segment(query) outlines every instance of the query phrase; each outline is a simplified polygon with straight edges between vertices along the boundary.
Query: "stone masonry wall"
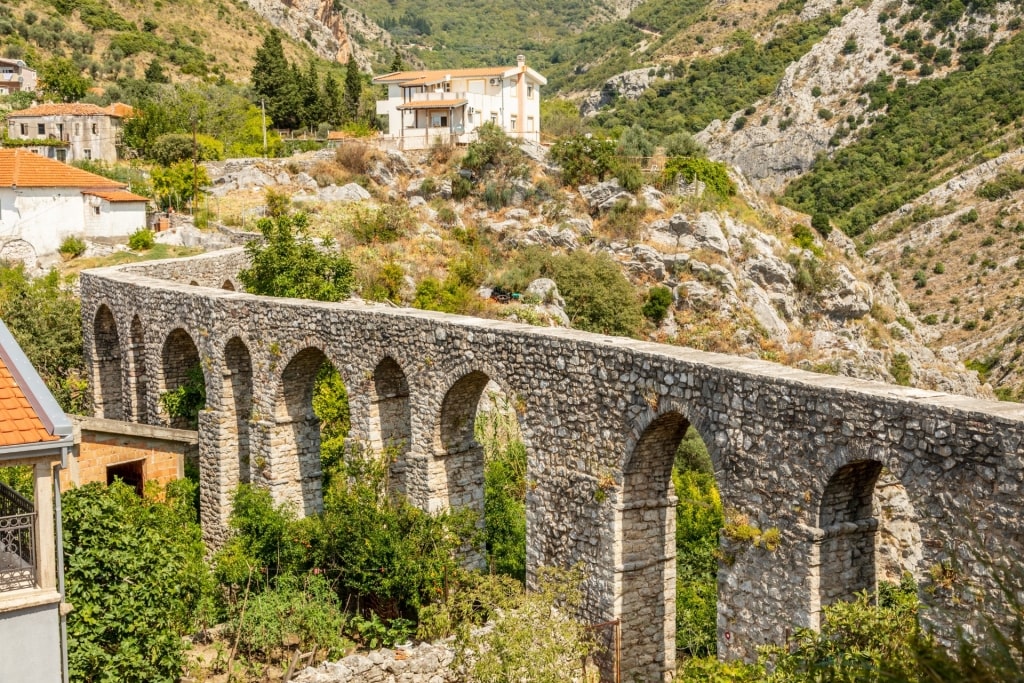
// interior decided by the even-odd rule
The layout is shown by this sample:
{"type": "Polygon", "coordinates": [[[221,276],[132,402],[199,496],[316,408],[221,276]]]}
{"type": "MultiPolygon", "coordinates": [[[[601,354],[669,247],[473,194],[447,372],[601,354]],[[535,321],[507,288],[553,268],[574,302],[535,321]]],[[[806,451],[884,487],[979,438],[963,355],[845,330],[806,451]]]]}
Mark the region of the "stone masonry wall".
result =
{"type": "MultiPolygon", "coordinates": [[[[778,528],[781,542],[775,551],[722,539],[727,562],[719,564],[719,656],[749,658],[762,643],[781,643],[795,627],[815,625],[822,602],[847,596],[821,570],[836,565],[863,582],[885,533],[866,533],[884,506],[863,504],[881,469],[905,494],[898,516],[902,528],[917,527],[920,547],[897,550],[924,581],[921,597],[938,608],[926,613],[941,634],[951,635],[957,625],[977,626],[982,611],[998,617],[1003,601],[977,554],[1019,557],[1024,533],[1021,492],[1024,485],[1024,409],[1018,406],[803,372],[774,364],[640,341],[413,310],[266,298],[211,287],[236,272],[245,255],[236,250],[203,257],[84,272],[81,278],[86,359],[97,367],[119,356],[124,395],[135,385],[128,361],[132,322],[140,319],[145,351],[134,365],[154,369],[159,377],[146,379],[146,421],[160,419],[156,387],[165,386],[162,352],[167,339],[185,332],[197,347],[209,396],[199,424],[202,518],[210,542],[223,540],[231,490],[246,476],[302,510],[317,509],[316,469],[302,455],[314,437],[293,425],[302,414],[311,365],[292,361],[322,356],[336,366],[349,391],[353,438],[372,445],[397,435],[404,440],[401,474],[410,501],[427,509],[445,507],[454,495],[473,504],[479,474],[467,409],[483,377],[496,383],[515,406],[527,451],[527,562],[529,578],[542,565],[570,566],[581,561],[587,571],[583,617],[595,622],[621,618],[626,679],[663,680],[674,668],[674,501],[670,486],[671,454],[688,425],[694,426],[709,447],[723,504],[761,529],[778,528]],[[120,353],[108,348],[112,336],[95,323],[101,305],[113,313],[120,353]],[[928,585],[929,567],[956,566],[954,577],[940,586],[928,585]],[[238,425],[248,423],[246,463],[240,454],[238,425]],[[251,396],[249,413],[238,414],[239,393],[251,396]]],[[[92,390],[101,399],[109,384],[99,381],[92,390]]]]}

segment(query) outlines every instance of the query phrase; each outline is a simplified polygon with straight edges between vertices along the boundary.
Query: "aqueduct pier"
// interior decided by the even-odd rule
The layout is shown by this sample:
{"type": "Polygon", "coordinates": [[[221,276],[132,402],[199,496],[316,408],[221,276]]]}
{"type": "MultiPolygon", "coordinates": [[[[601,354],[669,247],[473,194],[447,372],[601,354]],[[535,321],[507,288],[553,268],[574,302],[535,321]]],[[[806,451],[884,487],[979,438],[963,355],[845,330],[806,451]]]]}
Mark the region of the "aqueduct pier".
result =
{"type": "Polygon", "coordinates": [[[353,438],[371,446],[400,445],[392,476],[413,503],[433,512],[455,504],[482,508],[483,458],[472,432],[477,403],[489,380],[499,384],[515,407],[527,449],[527,573],[545,565],[586,567],[584,617],[594,622],[621,619],[624,680],[662,681],[675,666],[675,499],[670,478],[674,454],[688,426],[695,426],[710,450],[723,505],[754,528],[780,530],[776,549],[723,536],[718,578],[718,641],[720,657],[750,657],[761,643],[780,643],[798,626],[817,626],[823,605],[873,587],[881,576],[911,570],[921,583],[927,618],[944,636],[1004,615],[1005,599],[986,559],[1024,556],[1024,407],[805,372],[769,363],[628,339],[413,310],[259,297],[233,290],[245,253],[238,249],[203,256],[88,271],[80,276],[85,346],[96,416],[167,425],[159,407],[159,394],[181,385],[189,368],[201,364],[208,397],[199,418],[201,518],[209,540],[222,540],[233,490],[240,481],[263,485],[307,515],[320,507],[319,429],[310,404],[315,373],[326,359],[335,364],[349,392],[353,438]]]}

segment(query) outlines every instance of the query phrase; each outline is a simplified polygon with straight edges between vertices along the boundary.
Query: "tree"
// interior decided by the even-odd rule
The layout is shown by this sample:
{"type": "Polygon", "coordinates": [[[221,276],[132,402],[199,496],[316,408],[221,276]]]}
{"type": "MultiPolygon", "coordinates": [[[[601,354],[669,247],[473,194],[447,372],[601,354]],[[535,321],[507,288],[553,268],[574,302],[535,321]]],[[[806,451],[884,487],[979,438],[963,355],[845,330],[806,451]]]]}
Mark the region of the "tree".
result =
{"type": "Polygon", "coordinates": [[[62,281],[58,272],[53,270],[47,276],[30,280],[21,265],[0,264],[0,316],[61,406],[65,411],[83,414],[88,412],[89,406],[82,348],[81,302],[62,281]]]}
{"type": "Polygon", "coordinates": [[[332,72],[328,72],[323,82],[321,99],[324,112],[324,120],[333,125],[339,125],[343,122],[344,118],[342,93],[338,82],[332,72]]]}
{"type": "Polygon", "coordinates": [[[158,167],[153,169],[152,174],[153,189],[157,196],[157,201],[161,208],[166,209],[170,207],[180,210],[195,198],[195,189],[210,184],[210,180],[203,165],[195,165],[190,161],[181,161],[166,167],[158,167]]]}
{"type": "Polygon", "coordinates": [[[284,54],[280,34],[276,29],[272,29],[266,37],[261,47],[257,49],[254,65],[251,74],[253,89],[258,98],[262,98],[265,102],[268,115],[280,126],[291,128],[298,127],[299,122],[297,114],[298,92],[298,81],[284,54]]]}
{"type": "Polygon", "coordinates": [[[76,607],[67,617],[69,666],[72,680],[87,681],[115,680],[135,683],[179,680],[184,662],[185,635],[193,632],[203,597],[212,591],[210,576],[203,560],[204,548],[194,506],[195,485],[185,479],[168,485],[164,502],[153,498],[139,498],[133,489],[119,483],[108,488],[94,483],[68,492],[63,499],[64,549],[67,597],[76,607]]]}
{"type": "Polygon", "coordinates": [[[358,117],[358,110],[362,89],[362,79],[358,64],[354,57],[351,54],[346,66],[344,97],[344,108],[345,118],[350,121],[355,121],[358,117]]]}
{"type": "Polygon", "coordinates": [[[312,128],[326,120],[324,103],[320,87],[320,81],[315,61],[311,60],[306,71],[300,79],[301,116],[303,127],[312,128]]]}
{"type": "Polygon", "coordinates": [[[53,99],[63,102],[74,102],[83,98],[88,90],[90,83],[89,79],[81,75],[81,71],[72,60],[61,57],[54,57],[42,65],[39,71],[39,89],[47,99],[53,99]]]}
{"type": "Polygon", "coordinates": [[[154,57],[147,67],[144,74],[144,78],[146,82],[163,84],[171,82],[169,78],[166,74],[158,57],[154,57]]]}
{"type": "Polygon", "coordinates": [[[389,72],[399,72],[404,71],[405,67],[404,63],[402,59],[400,51],[396,47],[394,57],[389,67],[389,72]]]}
{"type": "Polygon", "coordinates": [[[614,165],[615,144],[608,140],[602,140],[590,135],[578,134],[557,140],[548,153],[551,160],[560,165],[562,172],[562,181],[565,185],[574,186],[594,180],[603,181],[614,165]]]}
{"type": "Polygon", "coordinates": [[[645,129],[638,124],[634,124],[621,133],[620,137],[617,152],[622,155],[632,157],[639,157],[643,158],[650,157],[654,151],[654,143],[645,129]]]}
{"type": "Polygon", "coordinates": [[[349,297],[354,283],[354,267],[344,254],[332,250],[333,244],[326,240],[317,246],[307,232],[308,219],[303,213],[292,216],[282,216],[275,219],[263,219],[258,222],[258,228],[264,237],[263,241],[254,240],[245,247],[253,265],[238,274],[247,291],[256,294],[327,301],[340,301],[349,297]]]}

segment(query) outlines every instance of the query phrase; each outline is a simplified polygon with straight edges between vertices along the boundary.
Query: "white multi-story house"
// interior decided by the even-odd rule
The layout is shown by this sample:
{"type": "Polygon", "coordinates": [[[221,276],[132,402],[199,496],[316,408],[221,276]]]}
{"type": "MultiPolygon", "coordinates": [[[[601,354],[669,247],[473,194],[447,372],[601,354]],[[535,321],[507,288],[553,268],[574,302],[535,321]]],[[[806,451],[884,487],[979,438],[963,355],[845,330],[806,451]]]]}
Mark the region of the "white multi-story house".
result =
{"type": "Polygon", "coordinates": [[[388,138],[400,149],[426,149],[436,141],[464,144],[475,140],[477,127],[489,121],[502,128],[508,135],[536,142],[540,140],[540,89],[548,80],[525,64],[525,56],[519,55],[515,66],[503,66],[461,69],[395,72],[377,77],[372,82],[387,86],[388,99],[377,102],[377,114],[388,116],[388,138]]]}
{"type": "Polygon", "coordinates": [[[0,94],[8,94],[18,92],[34,92],[37,84],[37,72],[27,66],[24,61],[16,59],[0,58],[0,94]]]}

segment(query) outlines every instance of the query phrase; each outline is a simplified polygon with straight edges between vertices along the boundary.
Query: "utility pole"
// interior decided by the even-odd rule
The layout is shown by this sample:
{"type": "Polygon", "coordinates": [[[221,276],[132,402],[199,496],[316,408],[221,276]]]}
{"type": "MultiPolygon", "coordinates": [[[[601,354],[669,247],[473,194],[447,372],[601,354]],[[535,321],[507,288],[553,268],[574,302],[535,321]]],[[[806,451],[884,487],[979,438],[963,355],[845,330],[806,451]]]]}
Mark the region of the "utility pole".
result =
{"type": "Polygon", "coordinates": [[[264,158],[267,159],[267,145],[268,147],[267,138],[266,120],[265,105],[265,99],[261,96],[262,127],[264,158]]]}
{"type": "Polygon", "coordinates": [[[198,178],[197,173],[198,157],[197,134],[197,125],[198,121],[197,116],[193,113],[192,121],[193,155],[193,192],[191,206],[191,215],[195,217],[195,205],[198,195],[198,178]]]}

